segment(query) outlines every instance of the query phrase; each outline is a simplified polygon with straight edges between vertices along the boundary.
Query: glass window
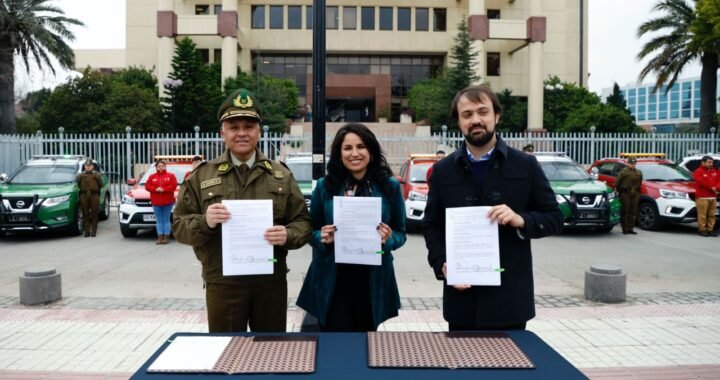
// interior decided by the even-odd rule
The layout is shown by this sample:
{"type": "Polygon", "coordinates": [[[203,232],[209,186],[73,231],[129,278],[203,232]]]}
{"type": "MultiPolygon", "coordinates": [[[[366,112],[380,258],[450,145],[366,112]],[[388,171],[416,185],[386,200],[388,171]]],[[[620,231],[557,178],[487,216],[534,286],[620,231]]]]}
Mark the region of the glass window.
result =
{"type": "Polygon", "coordinates": [[[209,13],[209,5],[201,4],[197,4],[195,7],[195,15],[208,15],[209,13]]]}
{"type": "Polygon", "coordinates": [[[306,29],[312,29],[313,27],[313,7],[311,6],[306,6],[306,29]]]}
{"type": "Polygon", "coordinates": [[[218,63],[222,61],[222,50],[220,49],[214,49],[213,54],[215,63],[218,63]]]}
{"type": "Polygon", "coordinates": [[[429,8],[416,8],[415,17],[415,31],[429,31],[429,8]]]}
{"type": "Polygon", "coordinates": [[[331,30],[338,29],[339,19],[339,10],[337,6],[327,6],[326,9],[326,29],[331,30]]]}
{"type": "Polygon", "coordinates": [[[375,7],[361,7],[361,26],[362,30],[375,30],[375,7]]]}
{"type": "Polygon", "coordinates": [[[271,5],[270,8],[270,29],[284,29],[283,10],[283,5],[271,5]]]}
{"type": "Polygon", "coordinates": [[[380,26],[380,30],[393,30],[393,7],[380,7],[380,21],[379,19],[380,26]]]}
{"type": "Polygon", "coordinates": [[[357,7],[351,6],[343,6],[343,29],[348,30],[357,30],[357,7]]]}
{"type": "Polygon", "coordinates": [[[265,29],[265,6],[263,5],[251,6],[251,23],[253,29],[265,29]]]}
{"type": "Polygon", "coordinates": [[[201,56],[204,63],[207,64],[209,63],[209,49],[197,49],[198,52],[201,56]]]}
{"type": "Polygon", "coordinates": [[[399,7],[397,10],[397,30],[403,31],[407,31],[411,30],[411,9],[404,7],[399,7]]]}
{"type": "Polygon", "coordinates": [[[219,15],[222,11],[222,5],[218,4],[217,4],[215,5],[214,6],[214,14],[219,15]]]}
{"type": "Polygon", "coordinates": [[[288,6],[288,29],[302,29],[302,10],[301,6],[288,6]]]}
{"type": "Polygon", "coordinates": [[[488,52],[486,56],[487,56],[487,76],[500,76],[500,53],[496,52],[488,52]]]}
{"type": "Polygon", "coordinates": [[[667,110],[661,110],[659,113],[659,119],[664,120],[662,119],[667,119],[667,110]]]}
{"type": "Polygon", "coordinates": [[[634,89],[630,89],[629,92],[629,96],[632,97],[636,96],[636,89],[632,88],[634,89]]]}
{"type": "Polygon", "coordinates": [[[434,13],[433,22],[433,31],[446,31],[447,17],[447,12],[445,8],[433,8],[433,15],[434,13]]]}
{"type": "Polygon", "coordinates": [[[501,13],[499,9],[487,9],[487,15],[488,19],[500,19],[501,17],[501,13]]]}

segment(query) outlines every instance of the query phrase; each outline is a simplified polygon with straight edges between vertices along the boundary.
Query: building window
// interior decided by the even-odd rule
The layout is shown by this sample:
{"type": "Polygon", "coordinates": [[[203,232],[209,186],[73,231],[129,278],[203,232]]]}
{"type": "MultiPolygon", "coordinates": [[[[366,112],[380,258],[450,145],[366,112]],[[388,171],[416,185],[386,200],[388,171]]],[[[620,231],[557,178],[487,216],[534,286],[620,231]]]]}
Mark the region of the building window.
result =
{"type": "Polygon", "coordinates": [[[222,5],[218,4],[217,4],[213,6],[214,13],[215,15],[219,15],[222,11],[222,5]]]}
{"type": "Polygon", "coordinates": [[[500,19],[501,17],[501,13],[499,9],[487,9],[487,15],[488,19],[500,19]]]}
{"type": "Polygon", "coordinates": [[[209,49],[197,49],[197,50],[200,55],[202,59],[205,64],[209,64],[209,49]]]}
{"type": "Polygon", "coordinates": [[[415,21],[415,31],[429,31],[429,8],[416,8],[415,21]]]}
{"type": "Polygon", "coordinates": [[[348,30],[357,30],[357,7],[351,6],[343,6],[343,29],[348,30]]]}
{"type": "Polygon", "coordinates": [[[220,49],[214,49],[213,52],[214,59],[214,63],[220,63],[222,60],[222,50],[220,49]]]}
{"type": "Polygon", "coordinates": [[[397,30],[402,31],[407,31],[411,30],[411,12],[410,8],[399,7],[397,11],[397,30]]]}
{"type": "Polygon", "coordinates": [[[301,6],[288,6],[288,29],[302,29],[302,10],[301,6]]]}
{"type": "Polygon", "coordinates": [[[313,29],[313,7],[311,6],[306,6],[306,29],[313,29]]]}
{"type": "Polygon", "coordinates": [[[375,7],[361,7],[361,26],[362,30],[375,30],[375,7]]]}
{"type": "Polygon", "coordinates": [[[270,8],[270,29],[284,29],[283,10],[283,5],[276,6],[278,5],[271,5],[270,8]]]}
{"type": "Polygon", "coordinates": [[[393,8],[389,7],[380,7],[380,30],[393,30],[393,8]]]}
{"type": "Polygon", "coordinates": [[[197,4],[195,7],[195,15],[209,15],[209,5],[201,4],[197,4]]]}
{"type": "Polygon", "coordinates": [[[334,29],[338,29],[339,21],[339,11],[337,6],[327,6],[326,9],[326,29],[330,30],[334,29]]]}
{"type": "Polygon", "coordinates": [[[447,19],[447,12],[445,8],[433,8],[433,31],[446,31],[447,19]]]}
{"type": "Polygon", "coordinates": [[[263,5],[251,6],[251,23],[253,29],[265,29],[265,6],[263,5]]]}
{"type": "Polygon", "coordinates": [[[487,76],[500,76],[500,53],[496,52],[489,52],[486,54],[487,58],[487,76]]]}

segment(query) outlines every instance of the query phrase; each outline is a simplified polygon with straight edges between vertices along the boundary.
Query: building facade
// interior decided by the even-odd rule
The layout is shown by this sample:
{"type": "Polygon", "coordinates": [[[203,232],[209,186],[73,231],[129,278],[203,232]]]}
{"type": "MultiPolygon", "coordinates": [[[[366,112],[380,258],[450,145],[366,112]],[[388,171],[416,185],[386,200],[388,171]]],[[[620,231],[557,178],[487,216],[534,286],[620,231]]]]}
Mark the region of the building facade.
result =
{"type": "MultiPolygon", "coordinates": [[[[628,108],[635,119],[635,123],[649,131],[654,127],[656,132],[668,133],[677,131],[679,127],[698,124],[700,117],[700,102],[701,96],[700,87],[701,83],[699,77],[684,79],[678,79],[668,91],[668,86],[663,86],[653,93],[654,84],[632,84],[621,88],[624,97],[628,108]]],[[[601,96],[604,100],[613,93],[613,88],[606,88],[601,91],[601,96]]],[[[716,90],[716,98],[720,96],[720,85],[716,90]]],[[[717,80],[720,84],[720,74],[717,80]]],[[[720,100],[717,105],[720,110],[720,100]]]]}
{"type": "MultiPolygon", "coordinates": [[[[588,17],[588,0],[330,0],[326,5],[327,66],[326,91],[328,118],[334,121],[372,121],[389,106],[395,116],[406,106],[408,89],[416,82],[432,77],[442,68],[452,64],[449,54],[460,20],[467,19],[475,50],[480,54],[476,69],[481,82],[488,82],[496,92],[510,88],[514,95],[528,97],[529,129],[542,129],[543,80],[554,74],[564,81],[587,85],[588,17]]],[[[113,51],[76,50],[77,67],[118,68],[133,66],[154,67],[161,85],[169,73],[176,39],[190,36],[208,63],[221,62],[223,77],[236,76],[238,66],[243,72],[260,73],[293,80],[297,84],[302,103],[312,100],[312,0],[127,0],[126,49],[113,51]]]]}

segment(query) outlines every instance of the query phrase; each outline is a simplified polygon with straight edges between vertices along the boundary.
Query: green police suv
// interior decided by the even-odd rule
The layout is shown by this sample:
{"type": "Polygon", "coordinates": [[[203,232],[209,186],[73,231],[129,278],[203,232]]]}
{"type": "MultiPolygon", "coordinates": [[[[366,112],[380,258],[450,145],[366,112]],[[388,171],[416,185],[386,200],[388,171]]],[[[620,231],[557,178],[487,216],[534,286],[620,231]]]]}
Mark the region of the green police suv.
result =
{"type": "Polygon", "coordinates": [[[603,182],[596,180],[571,159],[563,153],[555,152],[536,152],[535,155],[551,185],[564,217],[564,229],[581,228],[593,228],[601,231],[608,232],[620,221],[621,206],[616,193],[603,182]]]}
{"type": "MultiPolygon", "coordinates": [[[[16,231],[38,231],[54,229],[65,229],[72,235],[79,235],[83,229],[76,178],[83,168],[83,164],[88,157],[77,155],[41,155],[34,156],[9,176],[5,174],[0,175],[0,235],[16,231]]],[[[101,191],[99,220],[106,220],[110,214],[110,204],[109,181],[99,164],[94,161],[95,170],[102,174],[103,186],[101,191]]]]}

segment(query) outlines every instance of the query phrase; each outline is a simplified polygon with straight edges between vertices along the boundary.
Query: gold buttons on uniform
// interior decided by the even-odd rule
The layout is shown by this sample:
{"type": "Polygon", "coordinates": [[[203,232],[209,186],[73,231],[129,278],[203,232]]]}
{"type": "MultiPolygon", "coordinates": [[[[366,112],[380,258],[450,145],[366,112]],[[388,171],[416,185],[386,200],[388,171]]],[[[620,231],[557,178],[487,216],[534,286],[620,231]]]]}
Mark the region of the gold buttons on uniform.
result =
{"type": "Polygon", "coordinates": [[[282,192],[282,187],[278,188],[278,191],[281,192],[282,192]]]}
{"type": "Polygon", "coordinates": [[[209,192],[208,195],[208,196],[212,197],[210,196],[213,196],[213,193],[211,192],[209,192]]]}

